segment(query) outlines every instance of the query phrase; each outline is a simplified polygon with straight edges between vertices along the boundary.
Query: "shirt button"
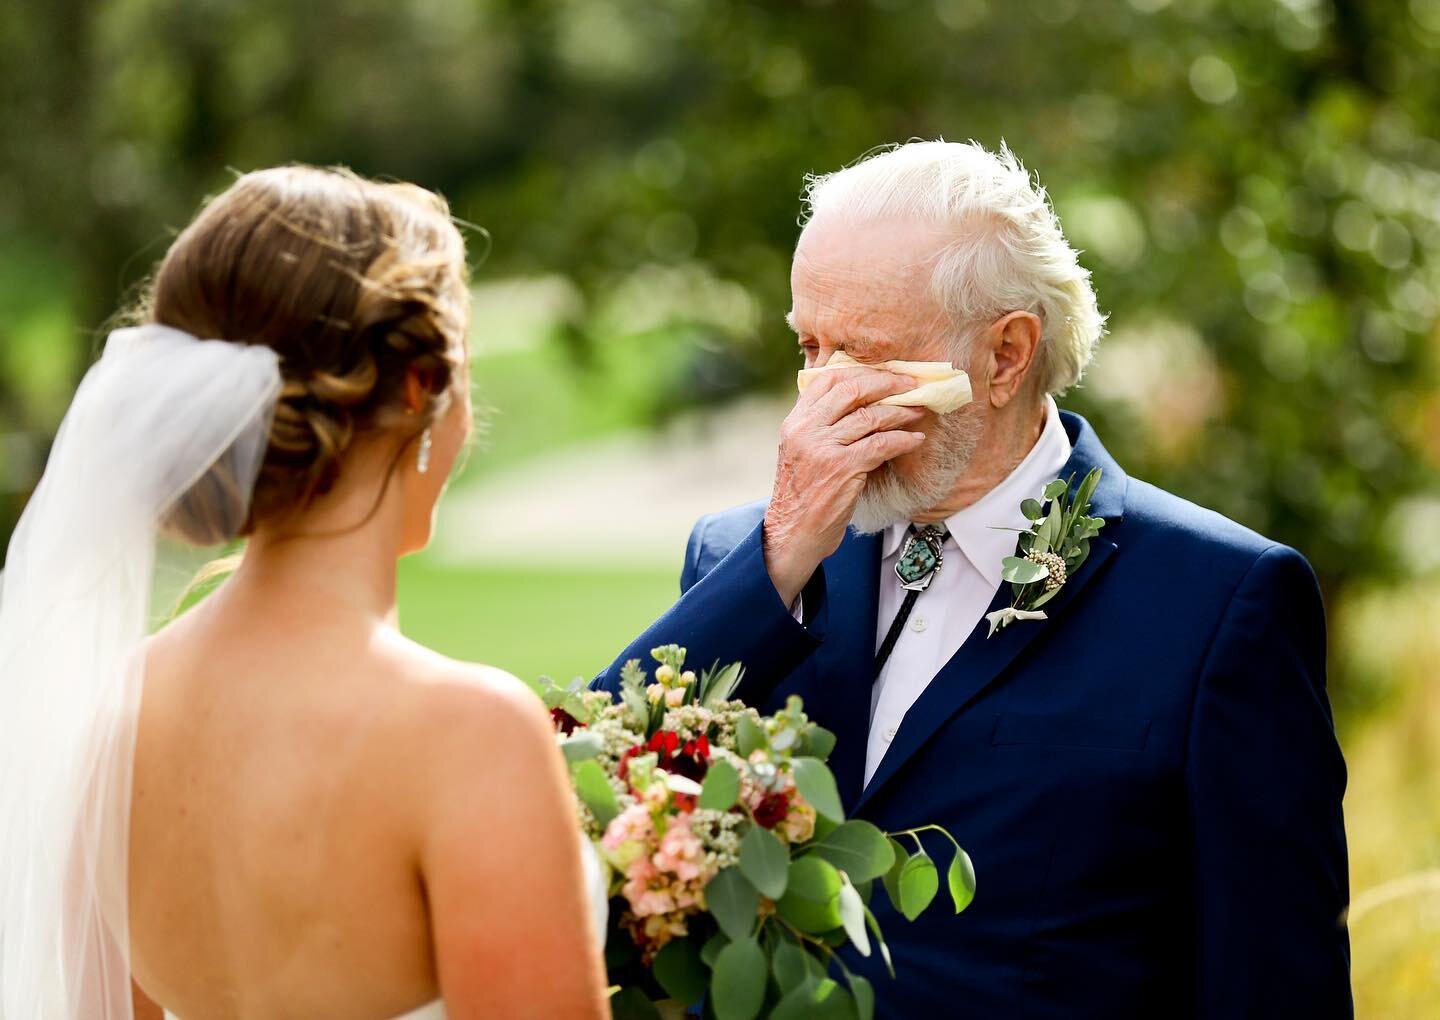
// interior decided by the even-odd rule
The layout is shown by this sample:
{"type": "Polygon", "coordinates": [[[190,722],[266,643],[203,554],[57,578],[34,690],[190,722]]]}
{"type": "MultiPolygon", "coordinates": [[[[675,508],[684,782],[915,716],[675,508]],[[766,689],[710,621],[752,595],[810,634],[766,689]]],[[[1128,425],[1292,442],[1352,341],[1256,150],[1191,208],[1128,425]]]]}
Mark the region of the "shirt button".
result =
{"type": "Polygon", "coordinates": [[[893,741],[899,730],[895,727],[888,727],[883,734],[884,739],[887,743],[893,741]]]}
{"type": "Polygon", "coordinates": [[[921,615],[916,615],[912,620],[911,625],[911,629],[916,632],[922,632],[928,627],[928,622],[925,616],[921,615]]]}

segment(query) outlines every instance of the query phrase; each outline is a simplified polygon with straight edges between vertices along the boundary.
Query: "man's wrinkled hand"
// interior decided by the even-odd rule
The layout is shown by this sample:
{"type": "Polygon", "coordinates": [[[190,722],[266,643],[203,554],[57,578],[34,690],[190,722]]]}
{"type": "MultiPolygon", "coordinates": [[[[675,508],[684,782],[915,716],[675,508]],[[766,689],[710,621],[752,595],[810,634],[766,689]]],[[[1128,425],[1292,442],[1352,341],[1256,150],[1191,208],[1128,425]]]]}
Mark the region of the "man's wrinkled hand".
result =
{"type": "Polygon", "coordinates": [[[868,474],[888,461],[919,448],[925,433],[910,431],[925,417],[923,408],[878,405],[880,399],[915,387],[911,377],[871,369],[857,368],[829,372],[807,387],[782,425],[775,484],[764,522],[764,554],[768,574],[786,605],[792,605],[822,560],[837,550],[859,500],[868,474]]]}

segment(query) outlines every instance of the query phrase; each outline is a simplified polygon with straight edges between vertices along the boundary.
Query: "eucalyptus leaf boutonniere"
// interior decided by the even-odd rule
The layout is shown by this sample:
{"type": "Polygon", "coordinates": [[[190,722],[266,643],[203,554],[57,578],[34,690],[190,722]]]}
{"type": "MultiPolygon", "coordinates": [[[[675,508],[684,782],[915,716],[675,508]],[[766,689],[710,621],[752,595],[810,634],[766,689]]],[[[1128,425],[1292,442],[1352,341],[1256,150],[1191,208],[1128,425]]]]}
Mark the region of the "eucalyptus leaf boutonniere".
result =
{"type": "Polygon", "coordinates": [[[1044,488],[1041,499],[1025,499],[1020,510],[1032,524],[1030,530],[1019,533],[1019,554],[1003,559],[1002,578],[1011,585],[1013,596],[1011,605],[985,615],[990,627],[988,638],[1014,621],[1046,619],[1042,607],[1060,593],[1067,580],[1084,562],[1089,553],[1089,540],[1098,534],[1104,523],[1103,519],[1089,516],[1090,502],[1102,473],[1098,467],[1091,470],[1080,484],[1072,500],[1068,497],[1074,477],[1053,480],[1044,488]]]}

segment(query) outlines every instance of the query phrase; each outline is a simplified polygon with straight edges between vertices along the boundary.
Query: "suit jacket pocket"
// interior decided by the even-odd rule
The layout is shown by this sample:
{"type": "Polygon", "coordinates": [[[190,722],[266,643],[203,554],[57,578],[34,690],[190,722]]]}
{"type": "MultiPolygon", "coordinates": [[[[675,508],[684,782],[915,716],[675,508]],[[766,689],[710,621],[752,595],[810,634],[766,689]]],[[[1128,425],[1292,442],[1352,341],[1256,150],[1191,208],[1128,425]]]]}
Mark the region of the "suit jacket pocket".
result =
{"type": "Polygon", "coordinates": [[[1124,750],[1144,750],[1151,725],[1149,720],[1119,717],[1097,717],[1078,715],[1003,714],[995,717],[991,742],[993,746],[1018,745],[1035,745],[1124,750]]]}

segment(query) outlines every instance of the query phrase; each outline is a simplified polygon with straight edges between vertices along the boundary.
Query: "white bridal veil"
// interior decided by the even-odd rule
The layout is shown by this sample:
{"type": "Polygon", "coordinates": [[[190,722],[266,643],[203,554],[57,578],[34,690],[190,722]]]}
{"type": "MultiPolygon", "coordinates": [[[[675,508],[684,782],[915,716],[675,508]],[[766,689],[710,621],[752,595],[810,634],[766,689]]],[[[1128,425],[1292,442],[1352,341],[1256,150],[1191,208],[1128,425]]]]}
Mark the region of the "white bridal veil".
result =
{"type": "MultiPolygon", "coordinates": [[[[165,327],[150,325],[113,332],[102,357],[82,381],[52,449],[46,471],[13,536],[0,585],[0,1020],[131,1020],[127,869],[133,749],[143,676],[140,649],[146,633],[157,532],[182,496],[193,490],[203,499],[208,542],[230,538],[245,519],[281,385],[277,354],[269,348],[203,340],[165,327]]],[[[189,519],[186,533],[196,536],[197,519],[189,519]]]]}

